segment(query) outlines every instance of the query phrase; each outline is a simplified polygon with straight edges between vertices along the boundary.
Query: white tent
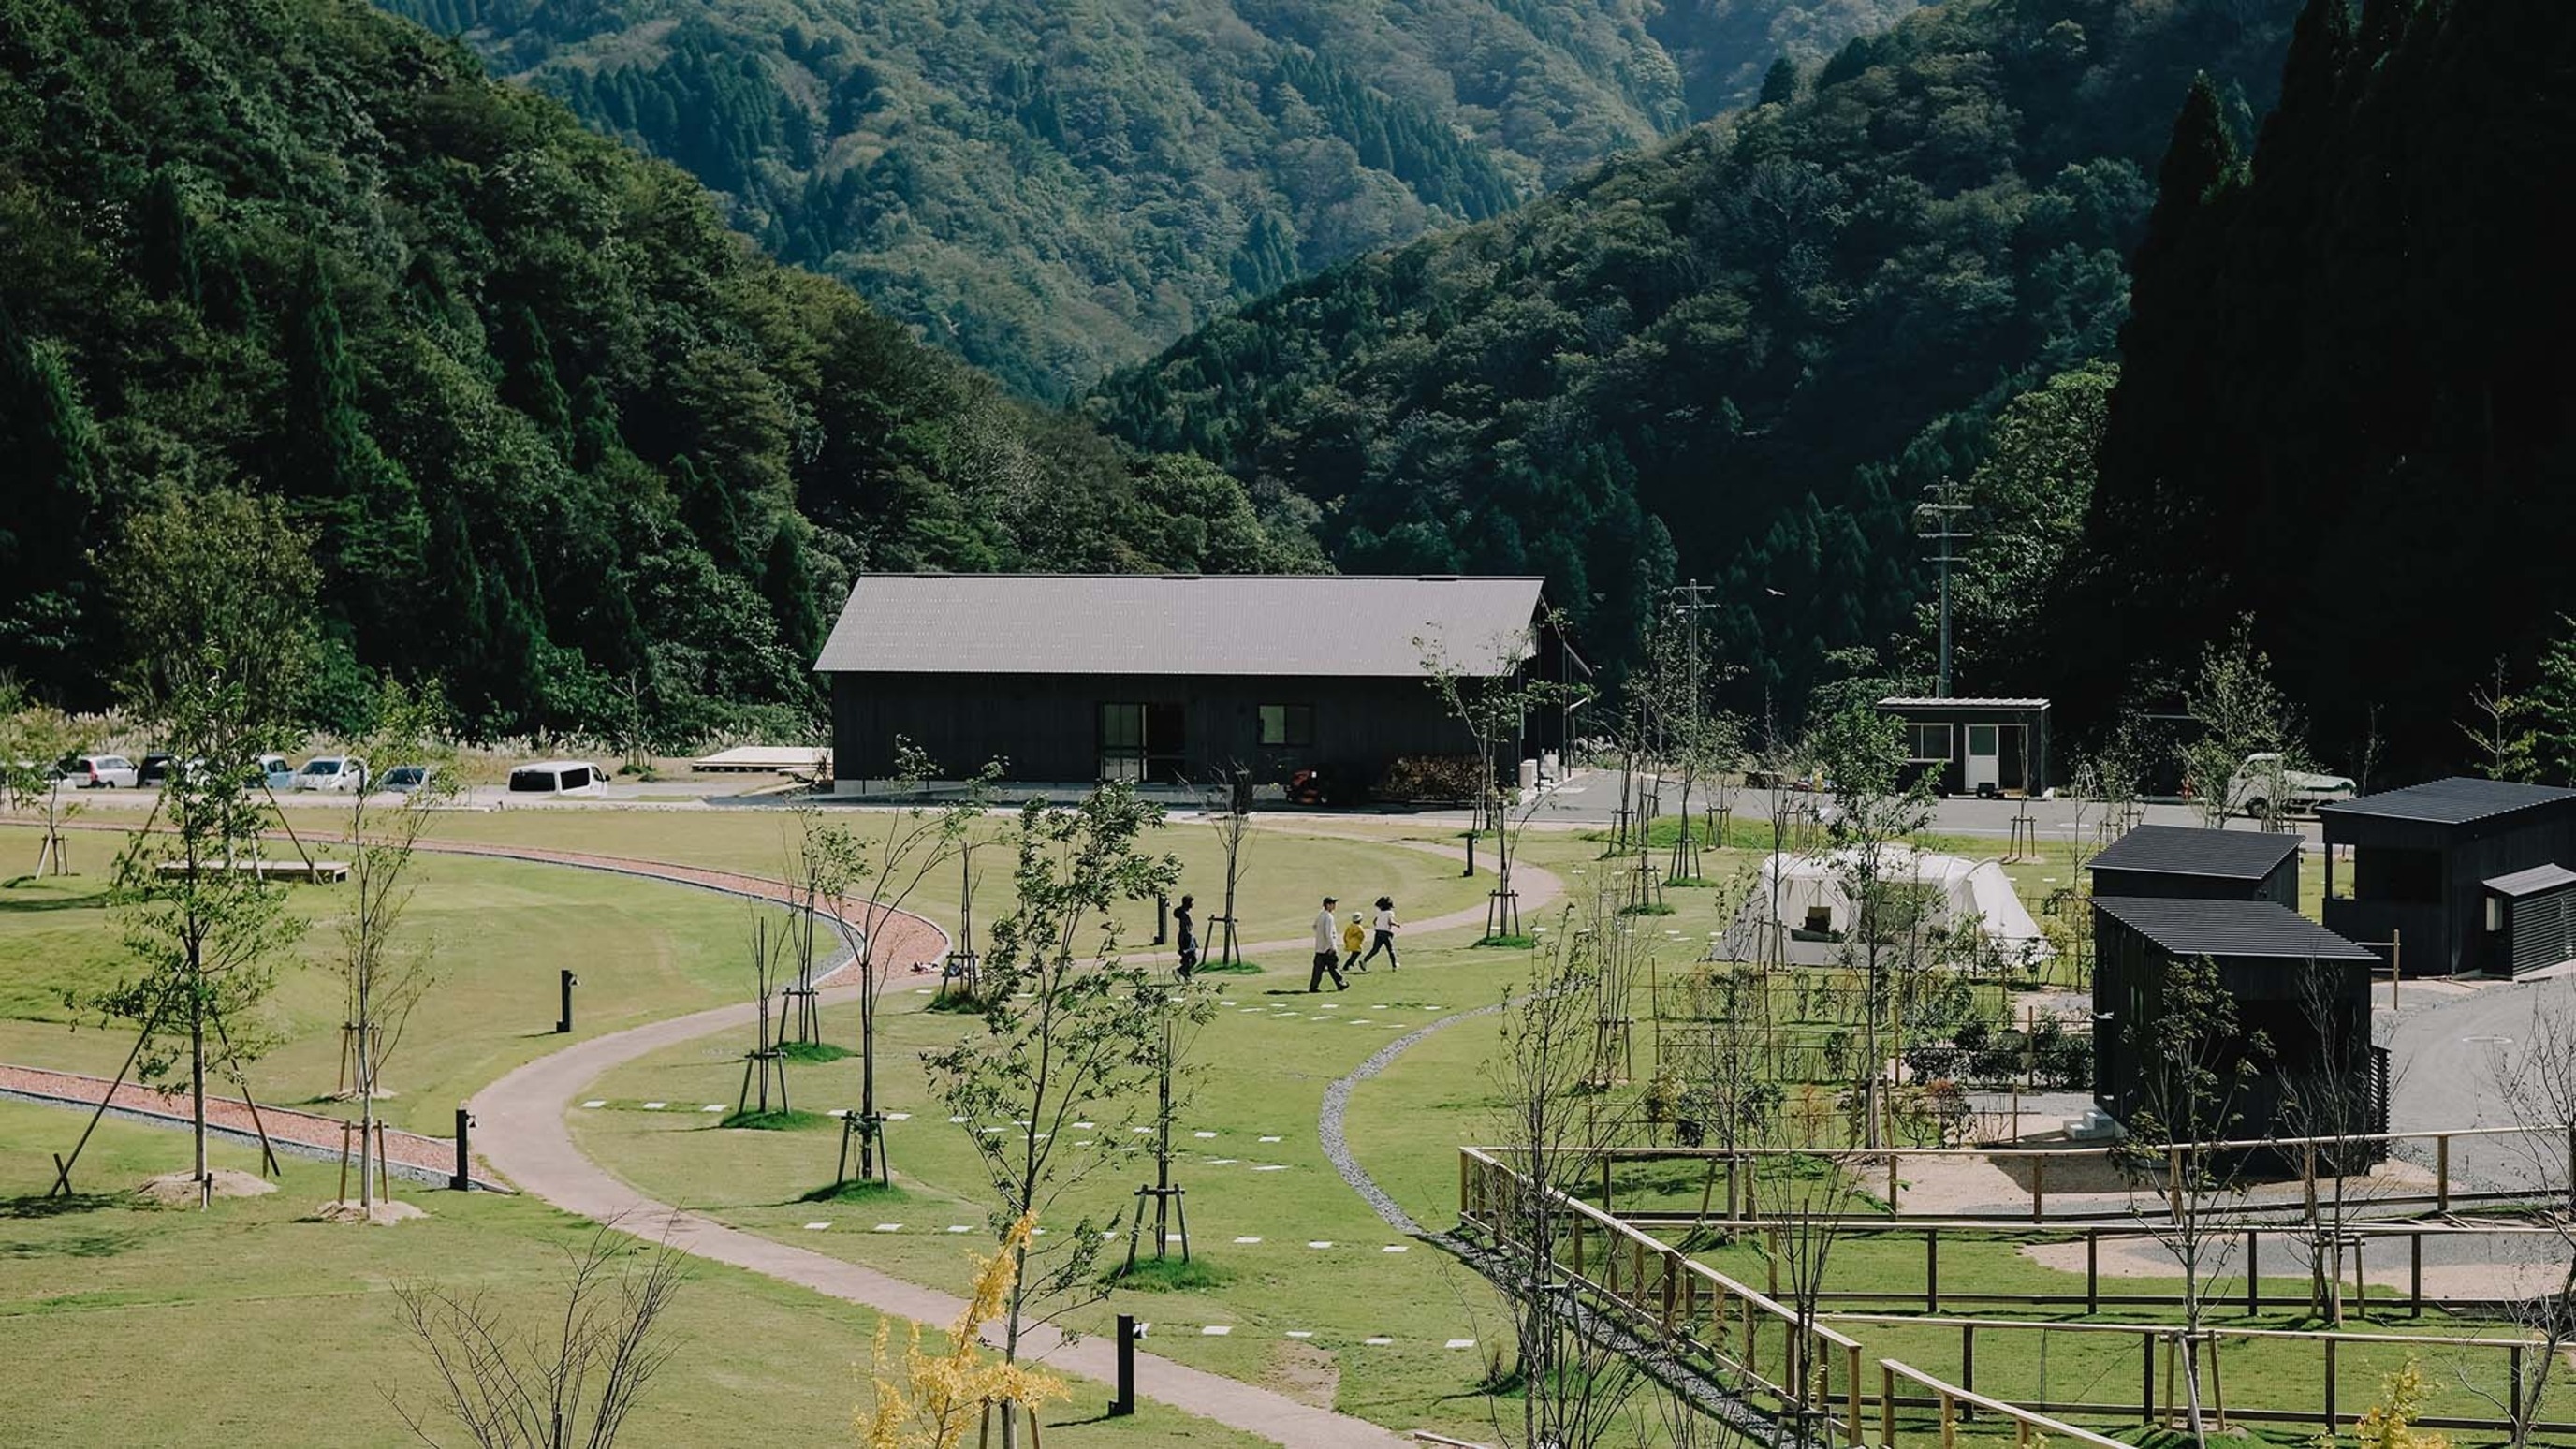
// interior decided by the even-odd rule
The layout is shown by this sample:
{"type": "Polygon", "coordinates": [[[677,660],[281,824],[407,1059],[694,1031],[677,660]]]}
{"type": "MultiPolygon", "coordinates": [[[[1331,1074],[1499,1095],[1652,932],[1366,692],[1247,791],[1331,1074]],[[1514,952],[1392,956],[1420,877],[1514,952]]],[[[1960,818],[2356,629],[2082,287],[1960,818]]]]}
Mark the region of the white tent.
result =
{"type": "MultiPolygon", "coordinates": [[[[1846,851],[1815,855],[1787,855],[1764,858],[1754,892],[1723,939],[1717,955],[1733,960],[1759,960],[1766,931],[1775,931],[1780,939],[1777,959],[1793,964],[1830,964],[1842,958],[1843,944],[1859,916],[1849,888],[1853,856],[1846,851]]],[[[1925,925],[1955,932],[1973,925],[1995,949],[2014,955],[2047,956],[2051,949],[1997,861],[1975,861],[1898,846],[1889,848],[1881,871],[1884,881],[1917,885],[1926,910],[1925,925]]]]}

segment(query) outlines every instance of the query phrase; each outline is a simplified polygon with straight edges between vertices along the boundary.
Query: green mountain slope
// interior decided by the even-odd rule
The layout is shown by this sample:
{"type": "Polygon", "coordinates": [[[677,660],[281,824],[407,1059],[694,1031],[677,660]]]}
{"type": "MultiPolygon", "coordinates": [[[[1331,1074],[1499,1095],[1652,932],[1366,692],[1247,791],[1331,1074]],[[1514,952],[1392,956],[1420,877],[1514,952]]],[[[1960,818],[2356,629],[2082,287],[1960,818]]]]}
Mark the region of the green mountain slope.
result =
{"type": "MultiPolygon", "coordinates": [[[[2133,625],[2098,641],[2080,702],[2099,718],[2133,685],[2170,685],[2243,613],[2314,720],[2313,745],[2344,768],[2358,768],[2373,732],[2400,776],[2467,764],[2471,690],[2492,687],[2501,660],[2511,694],[2526,695],[2544,649],[2576,632],[2576,581],[2554,552],[2576,529],[2576,369],[2564,332],[2576,305],[2561,226],[2534,199],[2534,182],[2576,168],[2576,10],[2544,0],[2374,0],[2357,8],[2311,0],[2285,70],[2280,108],[2264,122],[2248,168],[2199,104],[2177,122],[2153,232],[2139,255],[2128,364],[2111,404],[2098,491],[2060,617],[2120,615],[2133,625]]],[[[2538,723],[2555,776],[2576,759],[2562,653],[2554,705],[2538,723]]]]}
{"type": "Polygon", "coordinates": [[[2139,236],[2172,109],[2199,69],[2218,75],[2246,122],[2276,84],[2293,0],[2188,5],[2149,0],[1953,0],[1839,52],[1784,100],[1690,133],[1516,213],[1353,262],[1265,299],[1103,385],[1093,404],[1115,429],[1147,447],[1196,450],[1256,485],[1302,492],[1326,510],[1326,542],[1346,568],[1546,570],[1597,652],[1617,658],[1642,619],[1651,589],[1683,572],[1722,581],[1728,607],[1720,621],[1749,702],[1797,700],[1835,647],[1879,644],[1909,627],[1924,578],[1906,510],[1924,483],[1976,469],[1994,412],[2013,396],[2111,348],[2127,295],[2123,257],[2139,236]]]}
{"type": "Polygon", "coordinates": [[[779,256],[842,276],[935,341],[1033,391],[1058,394],[1151,353],[1245,296],[1456,219],[1479,219],[1749,95],[1777,54],[1812,58],[1911,9],[1917,0],[1028,0],[383,0],[390,8],[471,40],[499,70],[564,99],[593,124],[680,163],[730,200],[733,221],[779,256]]]}
{"type": "Polygon", "coordinates": [[[284,499],[323,563],[333,660],[317,713],[344,711],[372,668],[441,680],[473,726],[496,733],[622,728],[637,715],[669,739],[773,709],[792,726],[814,700],[808,667],[824,610],[854,567],[1279,568],[1311,561],[1292,518],[1275,533],[1223,473],[1190,459],[1135,460],[1080,421],[1022,404],[830,282],[760,258],[685,175],[593,135],[553,102],[485,79],[470,53],[349,0],[0,0],[0,669],[74,704],[100,701],[121,642],[97,569],[129,517],[167,490],[236,485],[284,499]]]}

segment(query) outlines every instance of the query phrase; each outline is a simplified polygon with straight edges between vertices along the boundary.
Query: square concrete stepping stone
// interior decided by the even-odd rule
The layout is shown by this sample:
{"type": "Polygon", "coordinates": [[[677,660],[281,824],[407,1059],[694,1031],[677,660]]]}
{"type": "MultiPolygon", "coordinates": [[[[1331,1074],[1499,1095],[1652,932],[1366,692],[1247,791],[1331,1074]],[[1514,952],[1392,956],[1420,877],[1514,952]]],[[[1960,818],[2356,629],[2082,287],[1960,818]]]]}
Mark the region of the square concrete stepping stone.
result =
{"type": "Polygon", "coordinates": [[[1450,1350],[1463,1350],[1475,1347],[1477,1340],[1470,1338],[1448,1339],[1444,1346],[1450,1350]]]}
{"type": "Polygon", "coordinates": [[[968,1120],[965,1116],[959,1115],[952,1115],[947,1120],[952,1124],[965,1124],[968,1120]]]}
{"type": "Polygon", "coordinates": [[[1003,1134],[1004,1129],[1000,1127],[985,1127],[978,1130],[983,1135],[993,1135],[998,1136],[1003,1134]]]}
{"type": "Polygon", "coordinates": [[[1203,1336],[1229,1336],[1232,1330],[1230,1325],[1207,1325],[1202,1327],[1201,1332],[1203,1336]]]}
{"type": "Polygon", "coordinates": [[[1286,1331],[1285,1336],[1292,1339],[1311,1339],[1314,1335],[1313,1331],[1303,1330],[1286,1331]]]}
{"type": "Polygon", "coordinates": [[[1237,1003],[1233,1000],[1221,1000],[1219,1004],[1222,1006],[1235,1006],[1237,1003]]]}
{"type": "Polygon", "coordinates": [[[589,1109],[603,1108],[606,1104],[605,1099],[593,1099],[582,1102],[582,1107],[589,1109]]]}
{"type": "Polygon", "coordinates": [[[1409,1251],[1409,1245],[1389,1245],[1381,1248],[1381,1252],[1391,1254],[1401,1254],[1409,1251]]]}
{"type": "Polygon", "coordinates": [[[1081,1139],[1076,1141],[1073,1145],[1077,1147],[1086,1147],[1095,1145],[1096,1139],[1081,1139]]]}
{"type": "Polygon", "coordinates": [[[975,1231],[971,1225],[949,1225],[943,1231],[949,1234],[966,1234],[975,1231]]]}
{"type": "Polygon", "coordinates": [[[1096,1128],[1096,1123],[1089,1121],[1077,1121],[1071,1124],[1074,1128],[1085,1130],[1090,1130],[1096,1128]]]}
{"type": "Polygon", "coordinates": [[[892,1233],[901,1231],[903,1224],[890,1222],[875,1224],[871,1231],[881,1233],[892,1233]]]}
{"type": "Polygon", "coordinates": [[[1237,1165],[1240,1160],[1231,1158],[1217,1158],[1210,1160],[1210,1165],[1237,1165]]]}
{"type": "Polygon", "coordinates": [[[1389,1009],[1386,1004],[1373,1004],[1370,1009],[1377,1011],[1383,1011],[1389,1009]]]}
{"type": "Polygon", "coordinates": [[[1258,1164],[1251,1169],[1258,1172],[1265,1172],[1287,1170],[1287,1164],[1258,1164]]]}
{"type": "Polygon", "coordinates": [[[912,1114],[904,1112],[891,1112],[884,1114],[887,1121],[910,1121],[912,1114]]]}
{"type": "Polygon", "coordinates": [[[827,1221],[816,1221],[803,1224],[803,1230],[818,1231],[826,1230],[832,1225],[827,1221]]]}
{"type": "Polygon", "coordinates": [[[837,1119],[846,1118],[849,1114],[848,1109],[829,1109],[826,1114],[829,1117],[837,1119]]]}
{"type": "Polygon", "coordinates": [[[928,996],[933,994],[932,990],[928,988],[915,988],[912,994],[928,996]]]}
{"type": "Polygon", "coordinates": [[[1365,1338],[1364,1343],[1369,1346],[1391,1346],[1395,1340],[1389,1337],[1380,1336],[1365,1338]]]}
{"type": "Polygon", "coordinates": [[[1198,1139],[1209,1140],[1216,1138],[1219,1134],[1213,1131],[1194,1131],[1193,1136],[1198,1139]]]}
{"type": "Polygon", "coordinates": [[[662,1101],[650,1101],[642,1104],[644,1110],[651,1111],[663,1110],[668,1104],[662,1101]]]}
{"type": "Polygon", "coordinates": [[[1278,1143],[1283,1139],[1279,1136],[1275,1135],[1263,1135],[1258,1140],[1263,1143],[1278,1143]]]}
{"type": "Polygon", "coordinates": [[[1142,1135],[1151,1135],[1153,1128],[1146,1126],[1136,1126],[1130,1128],[1131,1134],[1142,1135]]]}
{"type": "Polygon", "coordinates": [[[1236,1245],[1256,1245],[1262,1242],[1262,1238],[1255,1236],[1239,1236],[1232,1239],[1236,1245]]]}
{"type": "Polygon", "coordinates": [[[1318,1010],[1333,1011],[1340,1009],[1339,1003],[1319,1003],[1318,1010]]]}
{"type": "Polygon", "coordinates": [[[1333,1248],[1334,1243],[1329,1240],[1310,1241],[1305,1245],[1310,1249],[1320,1250],[1333,1248]]]}

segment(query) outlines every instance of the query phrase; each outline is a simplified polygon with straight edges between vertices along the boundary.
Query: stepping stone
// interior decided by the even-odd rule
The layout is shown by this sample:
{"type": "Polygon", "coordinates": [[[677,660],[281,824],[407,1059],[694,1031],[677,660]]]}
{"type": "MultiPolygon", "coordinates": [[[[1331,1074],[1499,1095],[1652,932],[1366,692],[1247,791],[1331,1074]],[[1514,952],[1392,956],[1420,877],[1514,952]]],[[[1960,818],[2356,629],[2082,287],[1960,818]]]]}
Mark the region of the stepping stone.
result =
{"type": "Polygon", "coordinates": [[[1095,1129],[1096,1123],[1089,1121],[1077,1121],[1070,1125],[1078,1129],[1087,1130],[1095,1129]]]}
{"type": "Polygon", "coordinates": [[[830,1109],[826,1115],[832,1118],[840,1119],[845,1118],[849,1115],[848,1109],[830,1109]]]}
{"type": "Polygon", "coordinates": [[[1203,1336],[1228,1336],[1231,1332],[1231,1325],[1207,1325],[1202,1327],[1201,1332],[1203,1336]]]}
{"type": "Polygon", "coordinates": [[[1117,1236],[1116,1230],[1111,1229],[1109,1230],[1102,1230],[1100,1235],[1103,1240],[1114,1240],[1117,1236]]]}
{"type": "Polygon", "coordinates": [[[1252,1170],[1260,1172],[1287,1170],[1287,1164],[1259,1164],[1254,1166],[1252,1170]]]}
{"type": "Polygon", "coordinates": [[[887,1121],[910,1121],[912,1114],[904,1112],[891,1112],[884,1114],[887,1121]]]}
{"type": "Polygon", "coordinates": [[[1153,1128],[1146,1126],[1135,1126],[1130,1129],[1132,1134],[1143,1135],[1151,1135],[1153,1128]]]}
{"type": "Polygon", "coordinates": [[[985,1127],[978,1130],[983,1135],[1002,1135],[1004,1129],[999,1127],[985,1127]]]}
{"type": "Polygon", "coordinates": [[[1263,1143],[1278,1143],[1283,1139],[1279,1136],[1273,1135],[1260,1136],[1258,1140],[1263,1143]]]}
{"type": "Polygon", "coordinates": [[[1444,1346],[1450,1350],[1461,1350],[1474,1348],[1477,1342],[1474,1338],[1448,1339],[1444,1346]]]}
{"type": "Polygon", "coordinates": [[[1232,1239],[1236,1245],[1255,1245],[1261,1243],[1262,1239],[1257,1236],[1239,1236],[1232,1239]]]}
{"type": "Polygon", "coordinates": [[[952,1115],[947,1120],[952,1124],[965,1124],[969,1119],[961,1115],[952,1115]]]}
{"type": "Polygon", "coordinates": [[[1286,1331],[1285,1336],[1292,1339],[1311,1339],[1314,1335],[1312,1331],[1302,1330],[1286,1331]]]}
{"type": "Polygon", "coordinates": [[[966,1234],[975,1231],[971,1225],[949,1225],[943,1230],[949,1234],[966,1234]]]}
{"type": "Polygon", "coordinates": [[[1306,1247],[1318,1250],[1333,1248],[1334,1244],[1329,1240],[1308,1241],[1306,1247]]]}
{"type": "Polygon", "coordinates": [[[1237,1165],[1240,1160],[1231,1158],[1218,1158],[1211,1159],[1209,1165],[1237,1165]]]}
{"type": "Polygon", "coordinates": [[[1391,1346],[1394,1341],[1391,1337],[1371,1337],[1364,1340],[1365,1344],[1369,1346],[1391,1346]]]}
{"type": "Polygon", "coordinates": [[[1222,1000],[1218,1003],[1222,1006],[1234,1006],[1238,1003],[1232,1000],[1222,1000]]]}
{"type": "Polygon", "coordinates": [[[1409,1251],[1409,1245],[1389,1245],[1381,1248],[1381,1252],[1391,1254],[1401,1254],[1409,1251]]]}
{"type": "Polygon", "coordinates": [[[1036,1227],[1031,1230],[1032,1236],[1041,1236],[1046,1235],[1049,1230],[1042,1227],[1036,1227]]]}
{"type": "Polygon", "coordinates": [[[721,1104],[706,1104],[699,1109],[703,1113],[722,1113],[727,1109],[721,1104]]]}
{"type": "Polygon", "coordinates": [[[1377,1011],[1383,1011],[1389,1008],[1384,1004],[1373,1004],[1370,1009],[1377,1011]]]}
{"type": "Polygon", "coordinates": [[[899,1223],[880,1223],[873,1226],[872,1231],[879,1233],[890,1233],[899,1232],[903,1226],[899,1223]]]}
{"type": "Polygon", "coordinates": [[[827,1230],[831,1225],[829,1221],[816,1221],[803,1224],[803,1230],[814,1231],[827,1230]]]}
{"type": "Polygon", "coordinates": [[[653,1111],[663,1110],[668,1104],[664,1101],[650,1101],[642,1104],[644,1110],[653,1111]]]}
{"type": "Polygon", "coordinates": [[[581,1104],[585,1108],[592,1109],[601,1108],[606,1105],[605,1099],[593,1099],[585,1101],[581,1104]]]}
{"type": "Polygon", "coordinates": [[[1194,1131],[1193,1136],[1198,1139],[1206,1140],[1216,1138],[1218,1133],[1211,1131],[1194,1131]]]}
{"type": "Polygon", "coordinates": [[[926,988],[915,988],[912,994],[928,996],[933,994],[933,990],[926,988]]]}
{"type": "Polygon", "coordinates": [[[1318,1009],[1321,1010],[1331,1011],[1340,1009],[1339,1004],[1335,1003],[1320,1003],[1318,1009]]]}
{"type": "Polygon", "coordinates": [[[1076,1141],[1073,1145],[1077,1147],[1087,1147],[1095,1144],[1096,1139],[1082,1139],[1076,1141]]]}

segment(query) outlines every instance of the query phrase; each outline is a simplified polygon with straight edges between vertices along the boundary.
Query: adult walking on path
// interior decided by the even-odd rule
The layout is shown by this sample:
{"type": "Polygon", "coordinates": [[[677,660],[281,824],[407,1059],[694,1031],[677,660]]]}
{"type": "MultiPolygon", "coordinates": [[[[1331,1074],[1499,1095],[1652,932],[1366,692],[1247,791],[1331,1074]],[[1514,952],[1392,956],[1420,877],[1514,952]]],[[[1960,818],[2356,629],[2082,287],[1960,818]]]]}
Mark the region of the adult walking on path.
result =
{"type": "Polygon", "coordinates": [[[1176,934],[1177,974],[1181,980],[1188,981],[1198,965],[1200,950],[1195,931],[1194,896],[1184,894],[1173,916],[1176,934]]]}
{"type": "Polygon", "coordinates": [[[1310,972],[1309,995],[1318,992],[1322,981],[1329,973],[1338,990],[1346,990],[1348,984],[1340,968],[1341,957],[1335,912],[1337,898],[1325,895],[1313,927],[1313,964],[1310,972]]]}
{"type": "Polygon", "coordinates": [[[1367,954],[1359,961],[1359,969],[1369,969],[1368,963],[1373,962],[1381,951],[1387,956],[1390,972],[1399,968],[1395,938],[1399,927],[1391,897],[1382,896],[1377,899],[1372,938],[1367,954]]]}

